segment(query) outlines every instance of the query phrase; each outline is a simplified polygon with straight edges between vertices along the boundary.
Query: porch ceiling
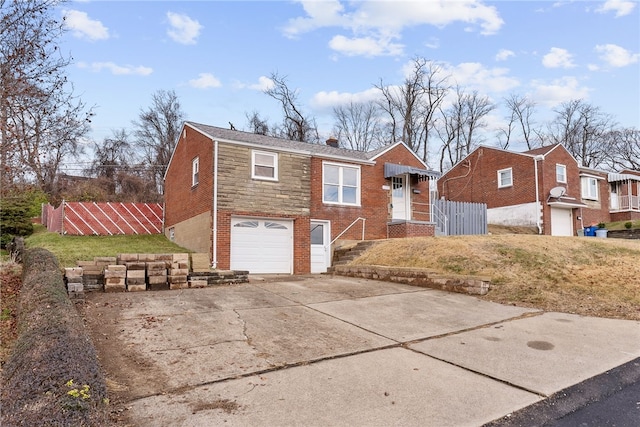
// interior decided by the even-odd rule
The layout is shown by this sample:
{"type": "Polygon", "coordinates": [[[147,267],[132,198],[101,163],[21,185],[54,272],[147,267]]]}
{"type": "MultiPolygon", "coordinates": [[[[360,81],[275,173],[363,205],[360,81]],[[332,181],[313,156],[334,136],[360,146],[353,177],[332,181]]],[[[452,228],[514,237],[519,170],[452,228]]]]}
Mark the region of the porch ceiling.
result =
{"type": "Polygon", "coordinates": [[[391,163],[384,163],[384,178],[390,178],[395,176],[408,174],[411,175],[416,175],[424,179],[438,179],[441,175],[439,172],[422,169],[406,165],[395,164],[391,163]]]}

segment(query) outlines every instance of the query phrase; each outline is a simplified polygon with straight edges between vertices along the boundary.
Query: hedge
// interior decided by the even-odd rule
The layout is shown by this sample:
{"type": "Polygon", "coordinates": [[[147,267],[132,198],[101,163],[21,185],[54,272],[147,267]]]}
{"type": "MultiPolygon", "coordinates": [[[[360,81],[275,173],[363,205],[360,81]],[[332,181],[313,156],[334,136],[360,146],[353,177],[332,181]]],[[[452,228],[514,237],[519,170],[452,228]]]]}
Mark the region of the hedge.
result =
{"type": "Polygon", "coordinates": [[[0,397],[3,426],[110,426],[108,412],[108,402],[105,382],[99,368],[96,352],[83,323],[72,302],[68,297],[59,264],[53,254],[43,249],[36,248],[25,251],[23,261],[23,281],[18,303],[18,337],[12,354],[3,369],[0,397]]]}

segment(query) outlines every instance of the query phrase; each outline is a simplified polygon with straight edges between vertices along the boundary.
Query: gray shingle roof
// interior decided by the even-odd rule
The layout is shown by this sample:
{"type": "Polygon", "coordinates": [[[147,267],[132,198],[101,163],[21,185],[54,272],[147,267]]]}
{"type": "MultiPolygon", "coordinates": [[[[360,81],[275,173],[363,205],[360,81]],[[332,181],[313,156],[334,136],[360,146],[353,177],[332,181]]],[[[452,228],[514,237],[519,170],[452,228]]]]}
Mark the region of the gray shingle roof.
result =
{"type": "Polygon", "coordinates": [[[324,157],[339,157],[348,158],[361,161],[367,161],[389,146],[384,146],[379,149],[367,152],[353,150],[342,148],[337,148],[324,144],[317,144],[295,141],[247,132],[234,130],[192,122],[185,123],[194,128],[215,139],[245,143],[261,146],[267,148],[299,151],[306,152],[312,155],[324,157]]]}

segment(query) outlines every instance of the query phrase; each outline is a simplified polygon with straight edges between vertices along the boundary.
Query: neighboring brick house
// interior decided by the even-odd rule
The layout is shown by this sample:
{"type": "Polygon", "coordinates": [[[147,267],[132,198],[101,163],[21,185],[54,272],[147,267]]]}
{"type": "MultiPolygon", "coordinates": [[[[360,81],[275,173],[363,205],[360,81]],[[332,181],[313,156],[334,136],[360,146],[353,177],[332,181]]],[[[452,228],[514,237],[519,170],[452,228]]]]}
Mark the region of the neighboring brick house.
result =
{"type": "Polygon", "coordinates": [[[430,211],[430,182],[438,178],[440,174],[426,169],[425,164],[403,143],[392,144],[370,152],[360,152],[337,147],[337,140],[330,139],[326,144],[311,144],[194,123],[185,122],[165,175],[165,233],[171,240],[191,250],[209,253],[213,268],[248,270],[253,273],[295,273],[324,272],[330,264],[331,244],[335,239],[377,239],[435,234],[430,211]]]}
{"type": "Polygon", "coordinates": [[[438,183],[439,195],[447,200],[486,203],[488,223],[495,224],[537,227],[539,234],[562,235],[576,235],[578,230],[595,223],[610,221],[608,176],[606,172],[579,167],[578,162],[560,143],[524,152],[515,152],[481,145],[441,177],[438,183]]]}
{"type": "Polygon", "coordinates": [[[628,170],[624,170],[619,173],[608,173],[608,179],[610,186],[610,209],[612,221],[635,220],[640,219],[640,171],[628,170]]]}

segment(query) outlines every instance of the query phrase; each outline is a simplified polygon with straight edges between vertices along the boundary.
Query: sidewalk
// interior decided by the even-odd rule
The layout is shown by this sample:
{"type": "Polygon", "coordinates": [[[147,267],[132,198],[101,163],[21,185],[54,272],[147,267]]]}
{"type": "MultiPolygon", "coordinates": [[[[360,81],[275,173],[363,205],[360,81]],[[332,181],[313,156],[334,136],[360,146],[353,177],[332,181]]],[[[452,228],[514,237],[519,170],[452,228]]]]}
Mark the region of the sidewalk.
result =
{"type": "MultiPolygon", "coordinates": [[[[128,416],[137,425],[194,426],[226,425],[385,426],[390,425],[479,426],[542,400],[556,392],[625,363],[640,356],[640,322],[592,318],[499,305],[468,296],[383,282],[327,276],[315,276],[283,281],[259,281],[230,287],[132,294],[95,294],[90,297],[95,306],[87,315],[113,319],[119,336],[109,338],[109,344],[134,349],[140,359],[151,365],[144,376],[123,378],[121,367],[107,368],[107,378],[129,387],[128,416]],[[144,327],[151,313],[156,320],[152,327],[144,327]]],[[[104,346],[97,321],[92,327],[98,349],[104,346]]]]}

